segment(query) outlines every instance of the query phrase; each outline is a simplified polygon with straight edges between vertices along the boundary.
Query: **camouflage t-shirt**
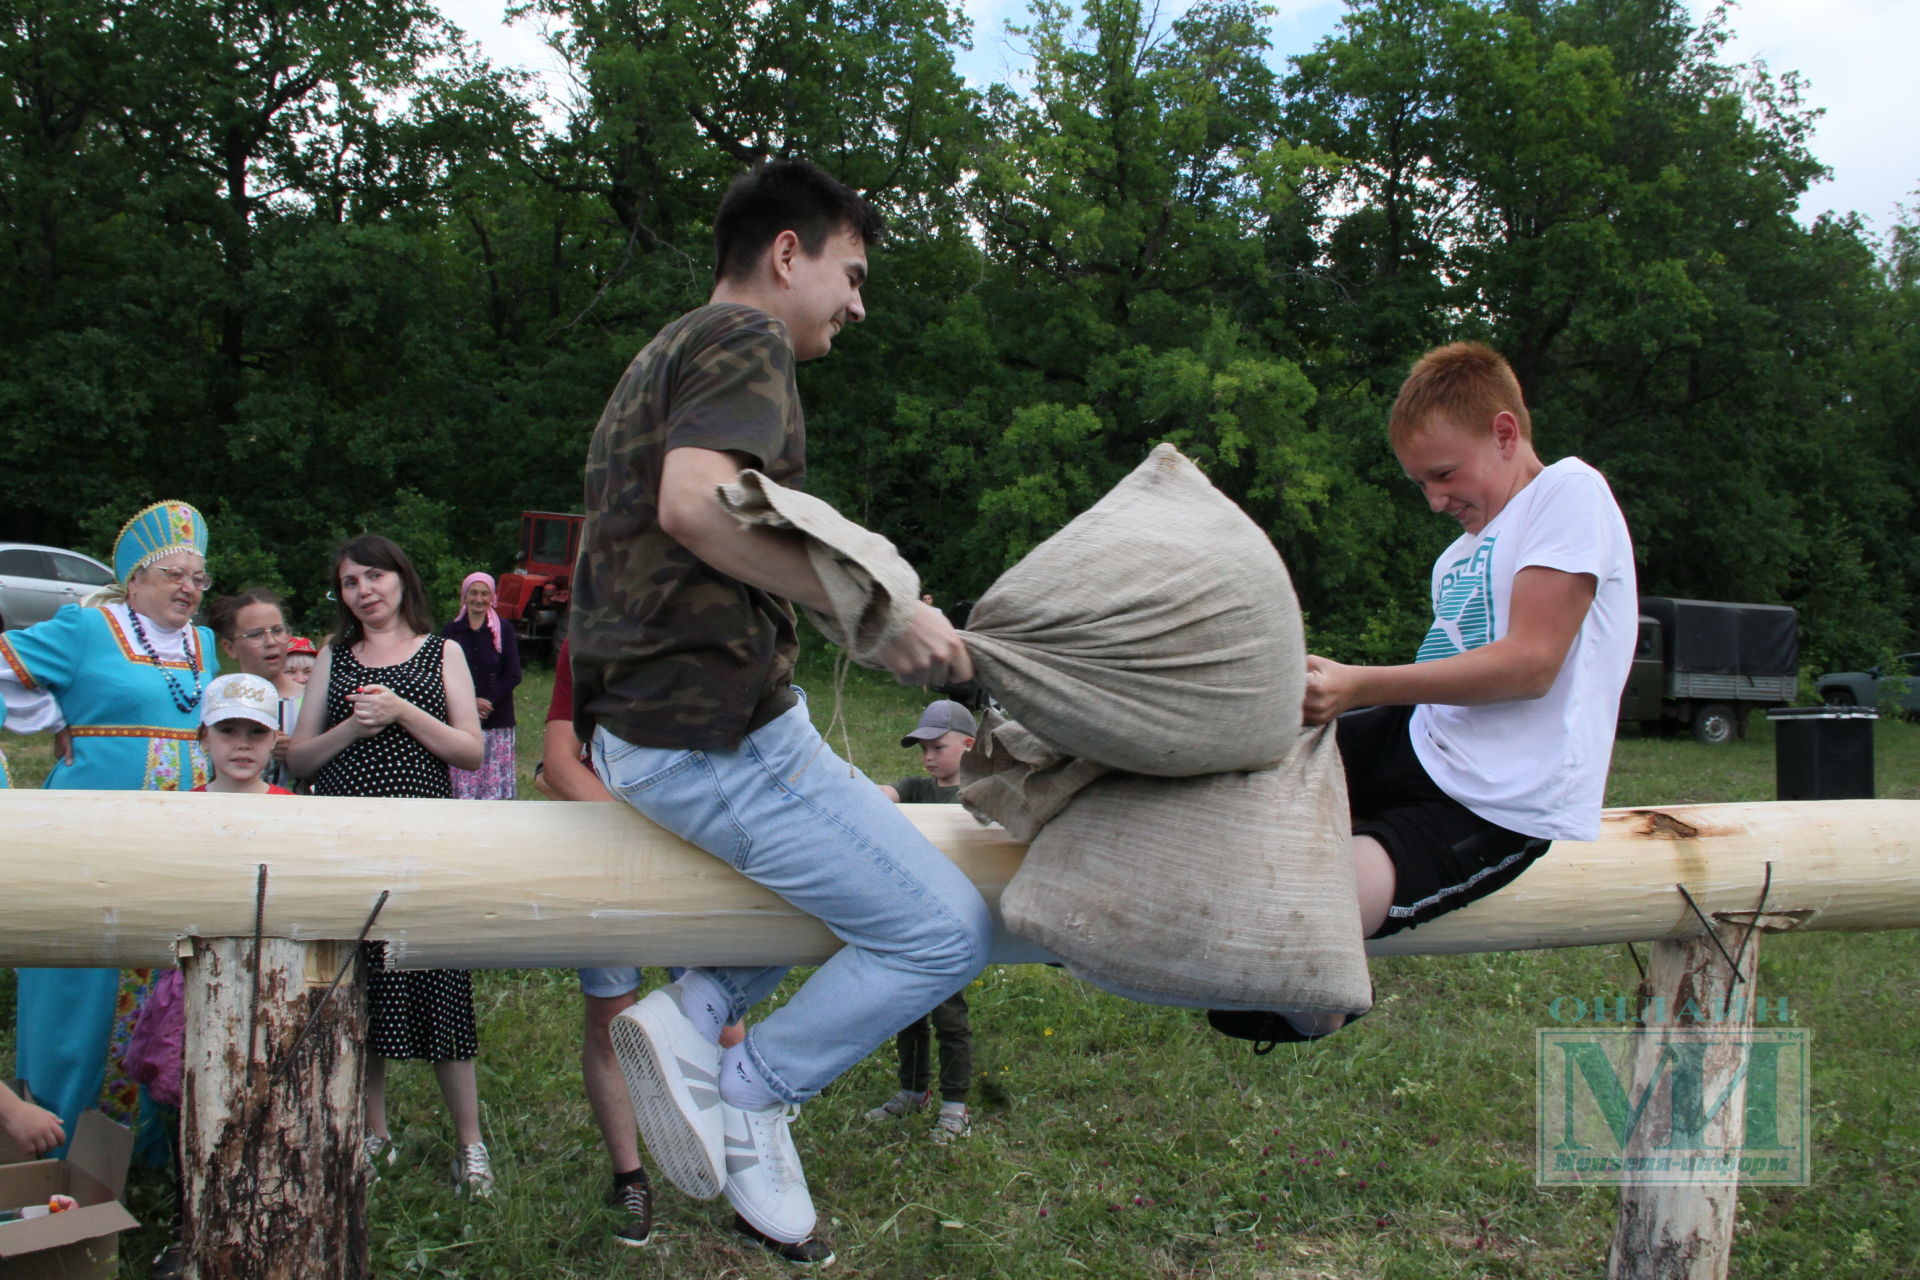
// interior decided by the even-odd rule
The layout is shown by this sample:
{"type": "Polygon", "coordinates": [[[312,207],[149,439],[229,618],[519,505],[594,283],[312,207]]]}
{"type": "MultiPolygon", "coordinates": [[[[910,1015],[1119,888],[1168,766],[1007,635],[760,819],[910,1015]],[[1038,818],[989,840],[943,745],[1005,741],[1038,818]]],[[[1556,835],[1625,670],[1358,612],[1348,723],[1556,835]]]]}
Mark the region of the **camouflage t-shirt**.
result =
{"type": "Polygon", "coordinates": [[[785,325],[763,311],[735,304],[710,304],[691,312],[663,328],[633,360],[605,408],[590,445],[585,474],[585,524],[574,583],[569,638],[573,665],[575,725],[585,743],[597,722],[635,745],[692,750],[736,748],[745,735],[792,706],[791,676],[798,647],[789,603],[709,567],[661,530],[656,507],[666,452],[681,446],[730,451],[784,486],[799,488],[804,475],[804,423],[794,378],[794,358],[785,325]]]}

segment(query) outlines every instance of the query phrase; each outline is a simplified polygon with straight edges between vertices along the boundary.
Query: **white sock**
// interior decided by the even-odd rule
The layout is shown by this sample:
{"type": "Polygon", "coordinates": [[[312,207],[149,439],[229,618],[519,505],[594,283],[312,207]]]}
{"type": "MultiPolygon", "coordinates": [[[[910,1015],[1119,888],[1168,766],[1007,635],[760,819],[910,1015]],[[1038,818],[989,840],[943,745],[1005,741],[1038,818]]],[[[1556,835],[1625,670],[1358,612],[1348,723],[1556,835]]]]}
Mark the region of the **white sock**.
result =
{"type": "Polygon", "coordinates": [[[968,1109],[966,1102],[956,1101],[943,1101],[940,1108],[940,1114],[965,1115],[968,1109]]]}
{"type": "Polygon", "coordinates": [[[680,988],[679,1003],[683,1013],[700,1033],[712,1043],[718,1044],[721,1033],[728,1021],[729,1002],[725,991],[716,981],[695,969],[689,969],[677,980],[680,988]]]}
{"type": "Polygon", "coordinates": [[[749,1058],[743,1041],[723,1051],[720,1069],[720,1096],[725,1103],[743,1110],[762,1110],[779,1105],[783,1100],[769,1088],[749,1058]]]}

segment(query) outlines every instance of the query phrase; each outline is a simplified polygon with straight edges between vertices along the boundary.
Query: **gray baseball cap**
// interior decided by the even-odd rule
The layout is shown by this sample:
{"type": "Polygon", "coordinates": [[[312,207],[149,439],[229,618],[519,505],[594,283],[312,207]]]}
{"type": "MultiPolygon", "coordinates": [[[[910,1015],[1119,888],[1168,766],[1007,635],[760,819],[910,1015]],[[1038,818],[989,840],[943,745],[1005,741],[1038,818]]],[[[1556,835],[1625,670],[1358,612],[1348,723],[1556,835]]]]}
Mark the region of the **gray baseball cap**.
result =
{"type": "Polygon", "coordinates": [[[934,740],[949,732],[957,732],[970,737],[977,735],[977,725],[972,713],[961,703],[951,700],[941,700],[932,703],[925,709],[916,729],[903,737],[900,742],[901,747],[913,747],[924,741],[934,740]]]}

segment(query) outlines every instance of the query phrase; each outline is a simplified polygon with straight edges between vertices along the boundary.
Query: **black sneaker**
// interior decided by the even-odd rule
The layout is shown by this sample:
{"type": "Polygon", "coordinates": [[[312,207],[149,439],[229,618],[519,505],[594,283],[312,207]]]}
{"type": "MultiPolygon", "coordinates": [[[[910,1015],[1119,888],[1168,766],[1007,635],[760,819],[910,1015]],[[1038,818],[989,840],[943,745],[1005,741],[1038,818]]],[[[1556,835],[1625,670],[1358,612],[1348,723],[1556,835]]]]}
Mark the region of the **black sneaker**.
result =
{"type": "Polygon", "coordinates": [[[652,1188],[643,1168],[637,1179],[618,1186],[609,1197],[609,1204],[622,1213],[623,1219],[613,1232],[615,1241],[626,1246],[639,1247],[649,1244],[653,1225],[652,1188]]]}
{"type": "Polygon", "coordinates": [[[183,1243],[176,1240],[163,1249],[153,1260],[149,1274],[157,1280],[181,1280],[186,1274],[186,1257],[183,1243]]]}
{"type": "Polygon", "coordinates": [[[1254,1042],[1253,1051],[1255,1055],[1265,1055],[1281,1043],[1299,1043],[1323,1037],[1302,1035],[1282,1014],[1267,1011],[1209,1010],[1207,1015],[1210,1026],[1221,1034],[1254,1042]]]}
{"type": "MultiPolygon", "coordinates": [[[[1303,1034],[1295,1028],[1289,1019],[1277,1012],[1231,1010],[1209,1010],[1207,1014],[1209,1025],[1221,1034],[1254,1042],[1253,1051],[1255,1055],[1266,1055],[1280,1043],[1307,1043],[1324,1038],[1360,1019],[1371,1009],[1347,1016],[1340,1026],[1314,1035],[1303,1034]]],[[[1370,989],[1370,1008],[1373,994],[1370,989]]]]}
{"type": "Polygon", "coordinates": [[[734,1230],[742,1236],[759,1244],[771,1253],[784,1261],[800,1265],[824,1267],[830,1265],[836,1258],[831,1246],[817,1235],[798,1242],[784,1242],[768,1236],[754,1228],[744,1217],[736,1213],[733,1223],[734,1230]]]}

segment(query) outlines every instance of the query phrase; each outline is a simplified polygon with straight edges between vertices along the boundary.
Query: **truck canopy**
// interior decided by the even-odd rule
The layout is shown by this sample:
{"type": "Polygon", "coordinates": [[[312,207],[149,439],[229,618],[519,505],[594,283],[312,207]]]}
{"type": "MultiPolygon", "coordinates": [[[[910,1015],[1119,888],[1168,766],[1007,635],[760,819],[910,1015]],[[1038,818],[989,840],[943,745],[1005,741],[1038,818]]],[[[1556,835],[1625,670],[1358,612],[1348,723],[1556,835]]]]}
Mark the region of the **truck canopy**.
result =
{"type": "Polygon", "coordinates": [[[1670,672],[1756,676],[1790,676],[1798,673],[1797,612],[1789,606],[1718,602],[1645,596],[1640,599],[1640,613],[1659,620],[1663,630],[1666,662],[1670,672]]]}

